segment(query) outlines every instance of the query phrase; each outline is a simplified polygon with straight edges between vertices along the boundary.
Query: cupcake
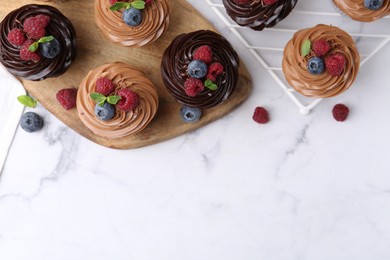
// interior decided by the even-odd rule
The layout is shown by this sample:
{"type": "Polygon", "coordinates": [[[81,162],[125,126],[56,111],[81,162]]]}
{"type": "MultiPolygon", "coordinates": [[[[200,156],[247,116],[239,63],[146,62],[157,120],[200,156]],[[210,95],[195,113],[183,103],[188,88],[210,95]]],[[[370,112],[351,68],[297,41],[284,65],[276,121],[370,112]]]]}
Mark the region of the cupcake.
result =
{"type": "Polygon", "coordinates": [[[116,43],[124,46],[137,47],[143,46],[154,42],[167,30],[170,20],[170,0],[153,0],[122,1],[118,2],[117,0],[95,0],[95,19],[96,23],[104,37],[116,43]]]}
{"type": "Polygon", "coordinates": [[[254,30],[260,31],[267,27],[272,27],[289,15],[289,14],[295,6],[298,0],[223,0],[223,4],[225,8],[227,13],[237,24],[241,26],[248,27],[254,30]]]}
{"type": "Polygon", "coordinates": [[[107,138],[120,138],[135,134],[141,131],[151,122],[157,111],[159,101],[157,92],[155,87],[149,79],[145,77],[144,73],[125,63],[117,62],[115,63],[108,63],[90,71],[81,82],[78,90],[76,104],[79,117],[86,127],[90,129],[95,134],[107,138]]]}
{"type": "Polygon", "coordinates": [[[354,20],[362,22],[371,22],[381,18],[390,14],[390,0],[333,0],[334,4],[344,13],[354,20]]]}
{"type": "Polygon", "coordinates": [[[177,36],[166,49],[163,55],[161,66],[161,72],[163,81],[170,94],[179,102],[190,107],[201,108],[209,108],[218,105],[228,99],[235,89],[237,84],[238,74],[239,58],[229,42],[222,36],[214,32],[206,30],[201,30],[177,36]]]}
{"type": "Polygon", "coordinates": [[[283,55],[282,68],[287,82],[298,92],[305,96],[324,98],[335,96],[342,93],[350,87],[356,78],[359,68],[360,60],[359,54],[354,41],[346,32],[336,27],[321,24],[314,27],[297,31],[285,47],[283,55]]]}
{"type": "Polygon", "coordinates": [[[45,5],[26,5],[8,14],[0,24],[1,29],[0,50],[0,61],[7,69],[13,75],[29,80],[36,81],[59,76],[66,72],[69,67],[76,57],[76,35],[75,30],[71,22],[57,9],[53,7],[45,5]]]}

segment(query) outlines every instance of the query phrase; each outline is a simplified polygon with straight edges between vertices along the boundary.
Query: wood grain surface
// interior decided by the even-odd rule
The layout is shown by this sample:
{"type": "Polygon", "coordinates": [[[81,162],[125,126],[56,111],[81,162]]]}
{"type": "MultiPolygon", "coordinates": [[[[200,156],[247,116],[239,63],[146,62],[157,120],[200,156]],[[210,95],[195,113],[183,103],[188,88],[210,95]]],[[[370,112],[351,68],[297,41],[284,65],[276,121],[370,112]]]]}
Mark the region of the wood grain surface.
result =
{"type": "MultiPolygon", "coordinates": [[[[82,1],[56,1],[50,4],[61,10],[72,22],[76,29],[78,45],[78,56],[67,72],[59,77],[37,82],[22,80],[23,84],[28,92],[33,96],[49,111],[68,126],[83,136],[101,145],[118,149],[126,149],[140,147],[157,143],[197,129],[227,114],[239,105],[250,95],[252,87],[250,77],[242,61],[240,63],[238,87],[232,96],[224,103],[213,108],[204,110],[201,120],[193,124],[183,123],[179,114],[181,105],[172,98],[163,84],[160,72],[160,64],[163,52],[173,39],[179,34],[202,29],[216,30],[211,24],[185,0],[171,0],[172,16],[170,27],[158,40],[151,45],[139,48],[124,47],[111,43],[100,35],[98,28],[95,24],[93,6],[95,0],[84,0],[82,1]],[[103,64],[115,61],[121,61],[132,65],[145,72],[158,89],[160,104],[157,114],[150,124],[141,132],[135,135],[117,139],[104,138],[94,134],[84,125],[78,117],[76,108],[66,112],[57,102],[55,96],[57,91],[66,87],[77,87],[88,71],[103,64]]],[[[0,20],[4,18],[7,13],[24,5],[34,3],[47,5],[46,1],[16,0],[2,0],[0,12],[0,20]]]]}

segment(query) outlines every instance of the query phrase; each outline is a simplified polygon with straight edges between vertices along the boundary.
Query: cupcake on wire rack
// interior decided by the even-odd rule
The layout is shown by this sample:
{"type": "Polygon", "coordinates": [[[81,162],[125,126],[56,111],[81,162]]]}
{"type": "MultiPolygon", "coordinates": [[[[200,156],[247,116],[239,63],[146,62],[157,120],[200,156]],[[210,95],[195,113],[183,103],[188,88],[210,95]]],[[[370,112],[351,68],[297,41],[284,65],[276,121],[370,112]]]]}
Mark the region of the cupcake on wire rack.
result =
{"type": "Polygon", "coordinates": [[[333,0],[333,2],[337,7],[340,10],[352,19],[357,21],[364,22],[372,22],[377,20],[390,14],[390,0],[333,0]]]}

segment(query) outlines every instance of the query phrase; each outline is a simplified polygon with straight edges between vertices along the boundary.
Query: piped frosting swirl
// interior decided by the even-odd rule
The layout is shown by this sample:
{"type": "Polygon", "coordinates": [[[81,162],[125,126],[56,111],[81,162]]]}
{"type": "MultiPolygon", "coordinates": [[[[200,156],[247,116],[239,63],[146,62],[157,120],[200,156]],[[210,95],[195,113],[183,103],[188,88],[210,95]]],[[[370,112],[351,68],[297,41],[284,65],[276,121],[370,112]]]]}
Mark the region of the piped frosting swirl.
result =
{"type": "Polygon", "coordinates": [[[384,0],[383,5],[377,10],[370,10],[364,6],[364,0],[333,0],[334,4],[343,12],[351,18],[358,21],[365,22],[371,22],[381,18],[390,14],[390,0],[384,0]]]}

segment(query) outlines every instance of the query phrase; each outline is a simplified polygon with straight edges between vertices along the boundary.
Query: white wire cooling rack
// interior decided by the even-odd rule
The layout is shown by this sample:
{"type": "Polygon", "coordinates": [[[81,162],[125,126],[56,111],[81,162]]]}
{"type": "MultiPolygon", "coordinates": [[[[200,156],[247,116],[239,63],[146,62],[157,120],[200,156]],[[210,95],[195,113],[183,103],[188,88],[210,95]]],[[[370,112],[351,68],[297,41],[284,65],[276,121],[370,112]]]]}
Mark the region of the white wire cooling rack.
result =
{"type": "Polygon", "coordinates": [[[390,42],[390,36],[387,31],[390,26],[390,15],[372,23],[362,23],[354,21],[343,14],[333,6],[332,1],[322,1],[300,0],[297,5],[287,18],[272,28],[268,28],[260,32],[254,31],[248,28],[238,26],[227,14],[221,0],[204,0],[215,13],[254,57],[259,64],[264,67],[270,75],[289,97],[297,107],[301,114],[306,115],[321,102],[322,98],[308,98],[303,96],[290,87],[286,81],[281,68],[282,57],[284,46],[294,33],[299,29],[311,27],[319,23],[336,25],[345,30],[354,38],[361,57],[361,67],[390,42]]]}

